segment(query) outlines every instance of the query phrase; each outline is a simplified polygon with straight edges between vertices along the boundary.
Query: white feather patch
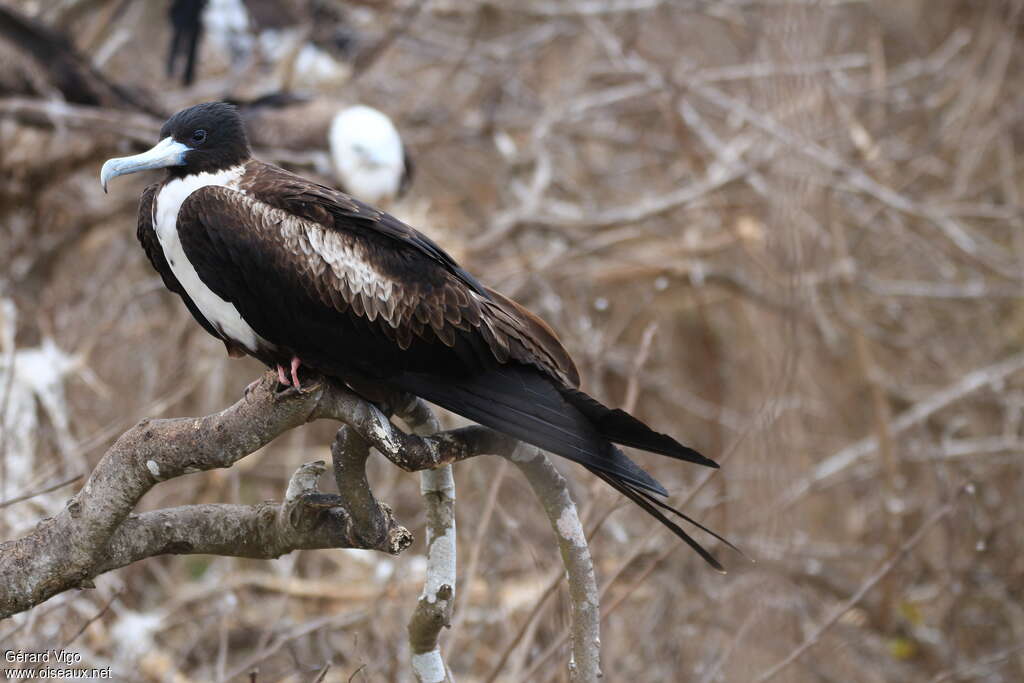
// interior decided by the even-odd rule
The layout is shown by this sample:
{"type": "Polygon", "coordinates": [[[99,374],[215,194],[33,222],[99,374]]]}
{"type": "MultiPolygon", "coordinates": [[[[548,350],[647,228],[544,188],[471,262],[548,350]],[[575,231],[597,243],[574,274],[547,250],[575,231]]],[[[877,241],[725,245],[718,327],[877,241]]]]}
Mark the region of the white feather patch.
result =
{"type": "MultiPolygon", "coordinates": [[[[397,321],[396,308],[392,299],[396,285],[394,281],[375,267],[370,260],[365,248],[356,240],[342,232],[326,229],[318,223],[303,219],[271,207],[265,207],[269,218],[261,223],[267,226],[275,226],[280,232],[282,247],[294,253],[304,255],[310,273],[319,278],[328,267],[335,279],[343,282],[351,297],[360,296],[375,299],[386,305],[376,307],[390,324],[395,325],[397,321]]],[[[374,320],[378,312],[374,310],[370,314],[374,320]]]]}
{"type": "Polygon", "coordinates": [[[184,201],[196,190],[211,185],[237,189],[237,183],[246,170],[243,164],[219,172],[194,174],[167,182],[160,190],[154,201],[153,212],[153,225],[165,257],[174,275],[208,322],[225,336],[252,351],[256,351],[259,346],[274,346],[259,336],[243,318],[235,306],[219,297],[201,280],[193,266],[184,253],[177,227],[177,216],[184,201]]]}

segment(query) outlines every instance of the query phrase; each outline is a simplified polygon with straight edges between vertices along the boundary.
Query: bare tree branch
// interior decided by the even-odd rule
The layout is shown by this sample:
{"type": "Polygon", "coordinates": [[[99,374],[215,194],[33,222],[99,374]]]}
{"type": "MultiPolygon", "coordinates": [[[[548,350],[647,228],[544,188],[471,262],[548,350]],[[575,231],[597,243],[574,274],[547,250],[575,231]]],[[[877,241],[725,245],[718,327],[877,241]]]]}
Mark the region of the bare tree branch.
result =
{"type": "MultiPolygon", "coordinates": [[[[950,514],[956,506],[957,498],[950,500],[930,515],[926,521],[872,574],[868,578],[850,598],[837,607],[821,625],[806,637],[804,641],[787,656],[756,679],[756,683],[766,683],[794,662],[808,650],[820,641],[824,633],[838,622],[840,618],[859,603],[869,591],[890,573],[895,567],[926,535],[935,525],[950,514]]],[[[968,492],[966,486],[959,493],[968,492]]]]}
{"type": "MultiPolygon", "coordinates": [[[[954,383],[930,395],[904,411],[892,420],[891,429],[893,435],[897,435],[923,422],[936,412],[963,398],[969,394],[987,385],[996,385],[1024,367],[1024,354],[1016,354],[997,363],[980,368],[966,374],[954,383]]],[[[812,490],[823,485],[841,472],[846,470],[877,450],[880,444],[876,435],[867,437],[847,446],[819,462],[807,475],[794,482],[779,498],[777,505],[780,509],[791,505],[812,490]]]]}
{"type": "Polygon", "coordinates": [[[73,104],[56,100],[47,100],[23,97],[0,97],[0,118],[13,120],[26,125],[60,129],[83,130],[93,133],[103,133],[129,140],[139,145],[148,146],[155,142],[162,122],[156,117],[140,113],[73,104]]]}
{"type": "Polygon", "coordinates": [[[570,497],[565,480],[543,453],[534,447],[521,444],[510,458],[527,479],[544,508],[553,528],[566,570],[572,611],[570,679],[574,683],[593,683],[601,677],[600,662],[600,618],[599,595],[588,543],[574,503],[570,497]]]}
{"type": "MultiPolygon", "coordinates": [[[[455,600],[457,544],[454,512],[455,488],[451,465],[421,472],[421,493],[427,513],[427,568],[424,588],[408,625],[413,672],[420,683],[439,683],[452,680],[441,653],[438,639],[442,628],[450,627],[455,600]]],[[[416,434],[429,435],[439,431],[440,424],[428,406],[420,399],[413,398],[397,412],[416,434]]]]}
{"type": "Polygon", "coordinates": [[[335,443],[335,461],[342,497],[314,493],[314,469],[299,470],[284,503],[255,506],[190,506],[131,516],[135,505],[147,491],[161,481],[189,473],[230,466],[285,431],[320,417],[345,421],[354,433],[408,471],[430,468],[484,452],[511,452],[515,442],[492,431],[473,427],[423,438],[397,430],[382,412],[343,387],[324,382],[302,392],[275,392],[275,378],[269,373],[251,387],[244,398],[223,412],[204,417],[143,421],[121,436],[102,458],[84,486],[58,515],[43,521],[30,535],[0,545],[0,616],[8,616],[31,607],[67,589],[88,584],[95,575],[154,554],[211,552],[251,557],[274,557],[294,549],[317,547],[362,547],[398,552],[412,542],[408,532],[396,525],[386,506],[376,505],[360,472],[360,454],[338,456],[353,442],[347,430],[340,431],[335,443]]]}
{"type": "Polygon", "coordinates": [[[390,514],[385,515],[386,534],[374,542],[364,540],[361,530],[346,513],[345,500],[317,492],[316,481],[326,468],[321,461],[303,464],[292,477],[284,503],[267,502],[256,505],[209,504],[184,506],[131,515],[118,527],[108,543],[103,561],[95,565],[97,575],[148,557],[163,554],[208,554],[265,559],[270,559],[300,549],[339,548],[343,547],[376,549],[393,554],[401,552],[412,540],[411,534],[397,524],[390,514]]]}
{"type": "Polygon", "coordinates": [[[244,398],[220,413],[200,418],[144,420],[119,438],[101,460],[85,484],[58,515],[41,523],[31,535],[0,545],[0,615],[5,617],[29,608],[69,588],[89,586],[96,575],[160,554],[208,554],[269,559],[299,549],[361,547],[397,554],[410,545],[413,536],[396,522],[389,506],[377,502],[366,479],[365,465],[370,445],[407,471],[424,470],[421,485],[428,516],[428,578],[409,626],[413,670],[418,680],[434,683],[451,680],[437,641],[441,628],[450,625],[455,593],[455,560],[454,483],[449,463],[486,452],[509,457],[522,471],[544,507],[555,532],[567,573],[572,604],[572,640],[571,681],[590,682],[600,677],[598,592],[586,538],[563,478],[539,450],[478,426],[438,433],[439,423],[427,404],[413,397],[388,395],[380,408],[327,379],[302,391],[277,392],[274,373],[268,373],[248,388],[244,398]],[[344,421],[332,445],[333,472],[341,495],[319,493],[315,484],[327,468],[322,461],[304,464],[291,478],[283,502],[252,505],[207,504],[182,506],[138,514],[131,512],[141,497],[158,482],[188,473],[230,466],[287,430],[321,417],[344,421]],[[407,434],[393,425],[387,417],[391,405],[416,434],[407,434]]]}

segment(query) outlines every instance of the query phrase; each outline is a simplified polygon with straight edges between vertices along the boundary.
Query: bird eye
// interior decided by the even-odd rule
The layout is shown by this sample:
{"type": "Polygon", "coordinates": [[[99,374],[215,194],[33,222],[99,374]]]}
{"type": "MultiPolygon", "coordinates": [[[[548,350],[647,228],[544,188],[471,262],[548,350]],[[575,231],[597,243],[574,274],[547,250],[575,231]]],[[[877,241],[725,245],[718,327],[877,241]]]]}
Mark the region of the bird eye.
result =
{"type": "Polygon", "coordinates": [[[197,143],[201,143],[205,141],[207,135],[206,130],[200,129],[195,131],[194,131],[191,137],[192,141],[197,143]]]}

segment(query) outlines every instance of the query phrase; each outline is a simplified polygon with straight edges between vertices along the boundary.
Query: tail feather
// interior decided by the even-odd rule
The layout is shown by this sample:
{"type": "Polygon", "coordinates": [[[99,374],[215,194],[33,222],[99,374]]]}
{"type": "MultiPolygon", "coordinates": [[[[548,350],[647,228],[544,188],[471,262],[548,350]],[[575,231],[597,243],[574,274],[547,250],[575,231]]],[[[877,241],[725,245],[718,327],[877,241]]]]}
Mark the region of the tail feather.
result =
{"type": "Polygon", "coordinates": [[[661,495],[667,495],[665,488],[600,434],[587,417],[566,401],[548,378],[530,369],[507,366],[455,382],[441,380],[425,374],[406,373],[394,380],[399,387],[478,423],[594,469],[603,471],[639,488],[661,495]]]}
{"type": "Polygon", "coordinates": [[[663,510],[697,527],[737,551],[727,540],[654,496],[668,494],[663,486],[612,444],[618,443],[717,468],[715,463],[664,434],[659,434],[623,411],[610,409],[581,392],[557,385],[548,377],[528,366],[506,366],[455,381],[418,373],[405,373],[394,380],[398,387],[481,424],[581,464],[633,502],[682,540],[718,571],[724,571],[718,560],[666,515],[663,510]]]}
{"type": "Polygon", "coordinates": [[[639,489],[635,492],[652,504],[677,516],[681,519],[703,531],[721,542],[732,550],[745,558],[749,559],[743,551],[725,538],[719,534],[690,517],[681,511],[654,497],[645,491],[639,489]]]}
{"type": "Polygon", "coordinates": [[[718,469],[718,464],[693,449],[683,445],[668,435],[654,431],[640,420],[620,409],[610,409],[581,391],[573,389],[563,389],[562,393],[571,404],[583,413],[603,436],[612,442],[718,469]]]}
{"type": "Polygon", "coordinates": [[[663,514],[658,508],[662,507],[680,516],[729,545],[734,547],[718,535],[690,519],[678,511],[625,483],[605,473],[591,469],[591,472],[607,483],[633,502],[671,531],[695,551],[712,567],[720,572],[725,573],[724,568],[718,560],[677,524],[663,514]]]}

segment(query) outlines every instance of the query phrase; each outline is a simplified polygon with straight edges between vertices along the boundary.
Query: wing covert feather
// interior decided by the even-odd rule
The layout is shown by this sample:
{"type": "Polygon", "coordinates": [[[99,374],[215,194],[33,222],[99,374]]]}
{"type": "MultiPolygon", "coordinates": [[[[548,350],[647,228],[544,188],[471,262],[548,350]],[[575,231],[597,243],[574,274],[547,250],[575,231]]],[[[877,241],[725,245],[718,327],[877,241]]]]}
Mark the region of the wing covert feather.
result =
{"type": "Polygon", "coordinates": [[[303,323],[279,319],[312,304],[342,316],[354,316],[366,321],[402,350],[408,350],[416,338],[454,348],[461,338],[482,341],[499,364],[515,361],[533,366],[572,386],[578,385],[578,372],[548,325],[509,299],[477,283],[435,245],[427,253],[413,243],[428,239],[390,217],[412,235],[397,241],[390,238],[383,242],[367,236],[365,226],[334,222],[327,225],[274,206],[249,193],[218,186],[200,187],[183,203],[178,215],[178,228],[184,250],[206,284],[221,297],[232,302],[260,335],[275,343],[274,328],[264,311],[244,309],[258,306],[250,292],[265,291],[270,280],[283,301],[275,321],[278,327],[303,323]],[[305,297],[307,301],[287,301],[288,297],[305,297]]]}

